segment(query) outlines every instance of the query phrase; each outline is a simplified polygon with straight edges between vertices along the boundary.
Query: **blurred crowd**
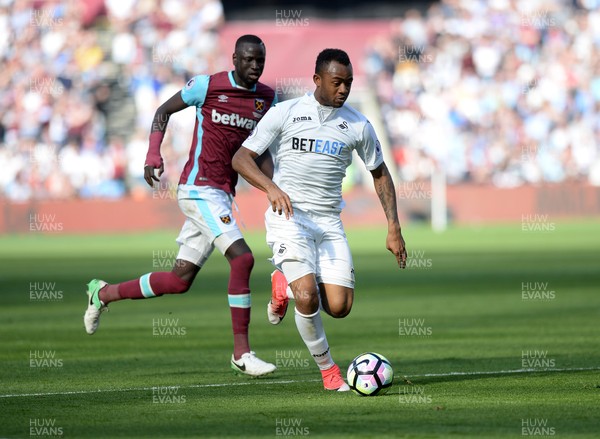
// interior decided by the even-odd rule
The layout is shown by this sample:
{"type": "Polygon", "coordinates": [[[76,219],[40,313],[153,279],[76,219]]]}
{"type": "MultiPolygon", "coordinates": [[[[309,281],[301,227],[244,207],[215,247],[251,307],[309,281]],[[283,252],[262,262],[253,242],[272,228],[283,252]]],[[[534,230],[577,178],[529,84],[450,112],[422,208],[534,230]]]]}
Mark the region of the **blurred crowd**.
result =
{"type": "MultiPolygon", "coordinates": [[[[393,36],[370,41],[365,63],[380,102],[398,173],[402,181],[427,181],[433,173],[444,172],[449,184],[465,182],[509,187],[548,182],[581,181],[600,186],[600,0],[440,0],[422,12],[410,10],[393,22],[393,36]]],[[[15,201],[47,198],[149,196],[142,177],[148,135],[156,108],[182,87],[190,76],[230,68],[230,48],[219,48],[218,33],[224,22],[223,6],[219,0],[0,0],[0,161],[4,166],[0,178],[0,195],[15,201]]],[[[163,190],[172,190],[187,156],[194,124],[195,110],[191,108],[172,116],[162,148],[171,181],[165,180],[163,190]]]]}
{"type": "MultiPolygon", "coordinates": [[[[148,196],[148,191],[143,186],[143,164],[147,148],[147,140],[155,109],[182,87],[189,76],[221,70],[231,61],[222,58],[218,45],[218,32],[224,20],[221,0],[0,0],[0,158],[3,168],[0,178],[0,194],[16,201],[47,198],[98,197],[118,198],[125,194],[148,196]]],[[[167,166],[175,168],[171,174],[178,177],[190,143],[195,117],[192,108],[171,117],[163,148],[164,155],[175,159],[167,161],[167,166]]]]}
{"type": "Polygon", "coordinates": [[[367,60],[367,68],[376,86],[399,174],[403,181],[429,180],[433,173],[444,175],[449,183],[493,184],[499,187],[514,187],[525,184],[577,181],[600,185],[600,0],[443,0],[431,6],[423,13],[412,9],[394,24],[393,38],[381,38],[373,42],[367,60]]]}

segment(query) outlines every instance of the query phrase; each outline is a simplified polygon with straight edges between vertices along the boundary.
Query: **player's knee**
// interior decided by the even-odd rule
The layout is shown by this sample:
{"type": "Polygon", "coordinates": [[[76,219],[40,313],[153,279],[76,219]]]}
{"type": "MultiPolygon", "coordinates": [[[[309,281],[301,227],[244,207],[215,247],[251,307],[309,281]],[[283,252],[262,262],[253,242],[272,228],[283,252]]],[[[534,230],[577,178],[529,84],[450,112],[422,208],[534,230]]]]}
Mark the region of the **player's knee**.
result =
{"type": "Polygon", "coordinates": [[[254,257],[251,252],[247,252],[240,255],[230,260],[229,261],[232,273],[244,273],[249,274],[254,266],[254,257]]]}
{"type": "Polygon", "coordinates": [[[171,273],[170,283],[170,289],[173,294],[182,294],[186,292],[190,289],[191,283],[182,279],[174,273],[171,273]]]}
{"type": "Polygon", "coordinates": [[[230,269],[230,274],[228,288],[229,294],[250,294],[249,283],[249,279],[254,263],[254,258],[251,252],[247,252],[237,256],[232,259],[229,259],[230,269]]]}
{"type": "Polygon", "coordinates": [[[328,314],[335,318],[343,318],[347,316],[350,312],[352,308],[353,300],[353,294],[346,294],[345,296],[337,300],[329,301],[324,308],[329,308],[325,310],[328,314]]]}
{"type": "Polygon", "coordinates": [[[344,307],[340,307],[335,309],[330,309],[330,315],[335,318],[343,318],[347,316],[350,313],[351,309],[351,304],[349,305],[345,305],[344,307]]]}
{"type": "Polygon", "coordinates": [[[301,312],[305,314],[311,314],[315,312],[319,309],[319,298],[317,292],[309,289],[302,289],[294,291],[294,295],[296,303],[296,308],[301,312]]]}

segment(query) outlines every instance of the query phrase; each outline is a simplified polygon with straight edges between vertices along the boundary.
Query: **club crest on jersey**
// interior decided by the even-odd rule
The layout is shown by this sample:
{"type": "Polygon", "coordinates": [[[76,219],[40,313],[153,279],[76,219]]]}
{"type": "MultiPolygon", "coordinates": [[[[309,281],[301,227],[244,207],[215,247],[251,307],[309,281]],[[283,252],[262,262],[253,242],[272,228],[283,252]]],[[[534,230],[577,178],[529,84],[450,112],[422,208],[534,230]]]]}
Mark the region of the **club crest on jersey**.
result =
{"type": "Polygon", "coordinates": [[[225,224],[229,224],[231,223],[231,219],[230,215],[222,215],[221,217],[220,215],[220,220],[225,224]]]}
{"type": "Polygon", "coordinates": [[[254,102],[255,108],[255,110],[261,113],[265,110],[265,103],[264,99],[256,98],[254,102]]]}
{"type": "Polygon", "coordinates": [[[226,103],[228,100],[228,96],[223,94],[222,94],[218,96],[218,101],[222,103],[226,103]]]}
{"type": "Polygon", "coordinates": [[[337,125],[337,128],[341,130],[343,132],[347,131],[349,127],[348,128],[348,123],[347,121],[343,121],[342,123],[337,125]]]}

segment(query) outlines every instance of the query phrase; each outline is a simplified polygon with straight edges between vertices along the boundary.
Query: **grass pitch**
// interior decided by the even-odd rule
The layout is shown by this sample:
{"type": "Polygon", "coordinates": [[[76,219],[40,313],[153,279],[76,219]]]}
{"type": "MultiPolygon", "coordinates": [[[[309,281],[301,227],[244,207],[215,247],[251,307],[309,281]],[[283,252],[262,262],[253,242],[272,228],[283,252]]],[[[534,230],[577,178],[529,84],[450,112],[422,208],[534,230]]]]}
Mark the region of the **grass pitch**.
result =
{"type": "Polygon", "coordinates": [[[355,356],[367,350],[388,356],[397,374],[389,394],[372,398],[323,391],[318,371],[298,335],[290,314],[278,328],[268,324],[264,309],[270,294],[268,252],[262,232],[246,235],[257,259],[251,282],[253,292],[251,344],[260,357],[280,366],[274,375],[260,380],[234,376],[229,368],[232,340],[226,290],[229,265],[215,252],[187,294],[142,301],[124,301],[111,305],[94,337],[84,333],[85,283],[95,276],[112,283],[131,279],[148,272],[166,270],[175,254],[174,232],[128,236],[71,236],[56,234],[0,237],[1,318],[0,323],[1,388],[0,395],[0,438],[48,437],[262,437],[285,436],[336,437],[520,437],[524,436],[597,437],[600,424],[599,269],[600,227],[596,222],[558,223],[552,231],[524,231],[518,225],[483,228],[454,228],[441,235],[411,224],[404,231],[410,258],[408,270],[400,271],[385,247],[385,230],[353,230],[348,233],[355,260],[356,294],[353,311],[346,319],[323,318],[334,357],[343,370],[355,356]]]}

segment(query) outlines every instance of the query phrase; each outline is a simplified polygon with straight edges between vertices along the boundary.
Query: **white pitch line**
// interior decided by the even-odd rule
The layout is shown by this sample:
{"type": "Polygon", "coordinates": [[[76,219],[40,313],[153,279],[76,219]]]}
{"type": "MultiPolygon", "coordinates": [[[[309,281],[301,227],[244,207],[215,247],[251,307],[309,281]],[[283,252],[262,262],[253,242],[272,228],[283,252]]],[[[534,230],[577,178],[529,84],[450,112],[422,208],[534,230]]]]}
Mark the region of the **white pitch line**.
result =
{"type": "Polygon", "coordinates": [[[417,375],[413,375],[407,376],[407,378],[411,377],[415,378],[426,377],[443,377],[479,375],[493,375],[531,373],[556,372],[587,371],[600,370],[600,367],[591,367],[587,368],[551,368],[539,369],[531,368],[510,370],[492,371],[483,371],[461,372],[436,373],[417,375]]]}
{"type": "Polygon", "coordinates": [[[283,384],[309,382],[316,382],[321,380],[292,380],[270,381],[264,381],[256,379],[251,382],[223,383],[207,384],[203,384],[180,386],[173,385],[165,386],[142,387],[132,388],[101,389],[93,390],[87,390],[40,393],[10,394],[0,395],[0,398],[27,397],[51,396],[62,395],[90,394],[99,393],[124,392],[137,391],[150,391],[159,387],[169,387],[185,389],[194,388],[228,387],[230,387],[257,384],[283,384]]]}
{"type": "MultiPolygon", "coordinates": [[[[87,390],[57,392],[37,393],[11,394],[6,394],[0,395],[0,398],[33,397],[46,396],[88,394],[102,393],[123,392],[150,391],[158,387],[174,387],[184,389],[199,388],[230,387],[252,385],[256,384],[259,385],[284,384],[317,382],[321,379],[305,380],[289,380],[265,381],[257,379],[247,382],[204,384],[181,386],[162,386],[127,388],[87,390]]],[[[588,368],[558,368],[536,369],[519,369],[511,370],[489,371],[454,372],[425,374],[417,375],[407,375],[403,377],[407,378],[442,377],[465,376],[490,375],[516,374],[531,373],[564,372],[589,371],[600,370],[600,367],[590,367],[588,368]]]]}

